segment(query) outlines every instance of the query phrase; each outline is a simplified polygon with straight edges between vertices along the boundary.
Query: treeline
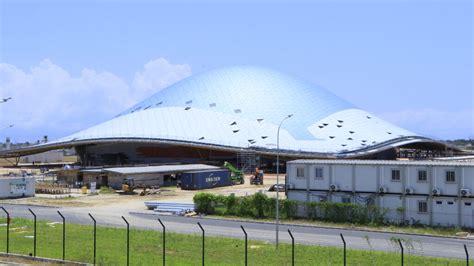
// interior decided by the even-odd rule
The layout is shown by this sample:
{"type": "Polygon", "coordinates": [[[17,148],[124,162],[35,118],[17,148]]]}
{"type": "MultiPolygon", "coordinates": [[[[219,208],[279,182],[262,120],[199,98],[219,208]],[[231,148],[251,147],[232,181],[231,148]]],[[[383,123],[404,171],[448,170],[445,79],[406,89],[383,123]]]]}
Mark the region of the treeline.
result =
{"type": "MultiPolygon", "coordinates": [[[[318,202],[300,202],[292,200],[283,199],[279,201],[279,207],[280,217],[285,219],[308,218],[314,220],[319,220],[335,222],[343,222],[361,224],[384,224],[386,220],[387,209],[376,206],[366,206],[348,203],[318,202]]],[[[235,195],[226,196],[207,193],[199,193],[194,196],[193,200],[196,205],[196,211],[201,214],[258,218],[276,218],[276,199],[269,197],[263,193],[259,193],[249,196],[236,197],[235,195]]]]}

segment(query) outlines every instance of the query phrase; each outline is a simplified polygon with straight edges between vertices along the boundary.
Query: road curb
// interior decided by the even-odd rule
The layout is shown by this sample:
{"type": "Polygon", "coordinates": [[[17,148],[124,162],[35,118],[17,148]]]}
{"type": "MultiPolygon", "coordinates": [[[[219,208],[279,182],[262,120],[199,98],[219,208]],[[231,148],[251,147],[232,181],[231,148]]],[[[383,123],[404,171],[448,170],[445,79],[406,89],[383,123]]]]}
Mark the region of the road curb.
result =
{"type": "MultiPolygon", "coordinates": [[[[422,234],[403,232],[390,232],[377,230],[373,230],[358,228],[350,228],[325,226],[302,224],[283,223],[279,222],[281,226],[288,226],[310,228],[333,229],[348,231],[355,231],[376,233],[395,234],[399,235],[416,236],[424,237],[443,238],[447,238],[460,240],[464,240],[474,242],[474,239],[465,237],[451,236],[442,236],[427,234],[422,234]]],[[[215,217],[201,216],[187,216],[189,217],[179,216],[182,217],[187,218],[204,219],[222,221],[242,222],[251,223],[271,225],[276,224],[272,222],[262,221],[249,220],[237,219],[224,219],[215,217]]],[[[129,212],[130,215],[136,215],[159,216],[175,216],[173,215],[166,215],[160,214],[153,212],[150,213],[146,212],[129,212]]]]}
{"type": "Polygon", "coordinates": [[[8,205],[21,206],[25,206],[38,207],[47,208],[60,209],[64,207],[59,206],[43,205],[31,203],[26,204],[16,203],[4,203],[0,202],[0,206],[8,205]]]}

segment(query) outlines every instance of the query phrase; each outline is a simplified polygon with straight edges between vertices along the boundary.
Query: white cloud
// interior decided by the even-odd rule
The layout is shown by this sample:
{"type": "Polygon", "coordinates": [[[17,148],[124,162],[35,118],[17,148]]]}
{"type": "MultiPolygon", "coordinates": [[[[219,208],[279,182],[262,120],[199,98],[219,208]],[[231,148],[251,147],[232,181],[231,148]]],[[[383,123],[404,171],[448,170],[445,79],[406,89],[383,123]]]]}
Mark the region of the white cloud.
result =
{"type": "Polygon", "coordinates": [[[135,90],[137,96],[141,97],[142,99],[178,81],[191,75],[191,69],[189,65],[185,64],[180,65],[178,64],[173,65],[164,58],[158,58],[160,59],[153,60],[144,65],[144,69],[140,72],[136,73],[133,81],[132,85],[135,90]]]}
{"type": "Polygon", "coordinates": [[[73,77],[64,69],[47,59],[43,60],[39,64],[26,71],[8,63],[0,63],[0,97],[12,97],[11,101],[0,104],[0,132],[1,142],[7,136],[11,136],[13,141],[22,141],[38,139],[43,135],[49,135],[51,139],[67,135],[101,122],[105,121],[134,104],[145,96],[149,95],[182,78],[190,75],[192,69],[187,65],[174,65],[162,58],[148,62],[144,67],[143,71],[137,73],[131,85],[119,77],[107,71],[99,72],[87,68],[83,69],[78,77],[73,77]],[[6,125],[15,124],[13,128],[3,129],[6,125]]]}
{"type": "Polygon", "coordinates": [[[382,118],[396,125],[407,129],[426,136],[441,139],[470,138],[474,138],[474,110],[470,110],[448,111],[425,108],[423,109],[406,109],[399,112],[377,114],[382,118]]]}

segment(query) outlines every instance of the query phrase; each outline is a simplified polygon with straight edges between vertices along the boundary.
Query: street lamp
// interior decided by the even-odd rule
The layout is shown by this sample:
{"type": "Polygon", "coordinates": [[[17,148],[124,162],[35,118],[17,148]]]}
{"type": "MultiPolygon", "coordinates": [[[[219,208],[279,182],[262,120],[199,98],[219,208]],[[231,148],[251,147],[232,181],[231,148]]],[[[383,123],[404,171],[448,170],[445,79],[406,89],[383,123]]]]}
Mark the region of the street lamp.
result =
{"type": "Polygon", "coordinates": [[[279,125],[277,132],[277,176],[276,195],[276,248],[278,248],[279,242],[279,192],[280,188],[279,183],[279,152],[280,154],[279,147],[279,135],[281,126],[286,119],[291,118],[294,114],[290,114],[283,118],[279,125]]]}

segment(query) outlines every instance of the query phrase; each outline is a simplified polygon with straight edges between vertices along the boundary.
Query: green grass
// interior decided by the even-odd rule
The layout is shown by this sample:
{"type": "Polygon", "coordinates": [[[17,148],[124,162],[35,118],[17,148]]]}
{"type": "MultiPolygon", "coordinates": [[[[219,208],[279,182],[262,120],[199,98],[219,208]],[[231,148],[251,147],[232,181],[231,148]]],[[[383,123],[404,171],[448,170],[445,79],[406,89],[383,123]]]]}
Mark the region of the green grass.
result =
{"type": "MultiPolygon", "coordinates": [[[[315,226],[328,227],[333,228],[356,229],[385,232],[398,233],[403,233],[427,235],[440,236],[457,236],[456,233],[461,232],[467,232],[472,233],[472,230],[467,228],[451,227],[433,227],[422,225],[415,226],[409,225],[400,225],[390,224],[386,225],[366,224],[341,223],[317,220],[303,219],[288,219],[282,218],[281,221],[285,223],[315,226]]],[[[264,218],[259,219],[250,217],[244,217],[228,215],[207,215],[209,217],[221,219],[236,220],[268,222],[274,223],[276,219],[264,218]]]]}
{"type": "Polygon", "coordinates": [[[99,188],[99,193],[102,194],[114,194],[115,192],[115,190],[109,187],[105,186],[101,186],[100,190],[99,188]]]}
{"type": "MultiPolygon", "coordinates": [[[[162,235],[159,231],[145,230],[130,230],[130,259],[131,265],[161,265],[162,257],[162,235]]],[[[126,230],[118,228],[97,227],[97,264],[102,265],[126,265],[126,230]]],[[[167,243],[166,259],[168,265],[199,265],[201,261],[201,237],[197,235],[167,233],[166,237],[167,243]]],[[[244,240],[216,237],[206,237],[206,265],[244,265],[244,240]]],[[[93,257],[93,226],[66,224],[66,231],[67,237],[66,244],[66,259],[76,261],[92,263],[93,257]]],[[[250,265],[291,265],[291,245],[282,243],[277,251],[273,244],[260,241],[249,241],[249,250],[248,259],[250,265]]],[[[296,245],[295,250],[296,265],[343,265],[342,249],[331,247],[296,245]]],[[[51,225],[43,221],[38,221],[37,228],[37,256],[53,258],[62,258],[62,224],[51,225]]],[[[24,219],[14,218],[10,226],[10,253],[28,254],[33,252],[33,239],[24,237],[33,235],[33,221],[24,219]]],[[[374,251],[347,250],[348,265],[400,265],[400,256],[396,253],[386,253],[374,251]]],[[[406,249],[405,265],[465,265],[465,261],[416,256],[407,254],[410,251],[406,249]]],[[[6,227],[0,227],[0,251],[5,251],[6,245],[5,237],[6,227]]],[[[0,223],[6,223],[4,218],[0,223]]]]}

